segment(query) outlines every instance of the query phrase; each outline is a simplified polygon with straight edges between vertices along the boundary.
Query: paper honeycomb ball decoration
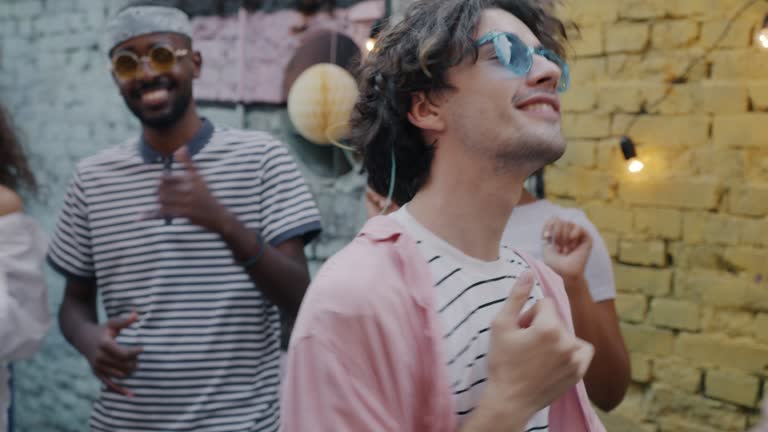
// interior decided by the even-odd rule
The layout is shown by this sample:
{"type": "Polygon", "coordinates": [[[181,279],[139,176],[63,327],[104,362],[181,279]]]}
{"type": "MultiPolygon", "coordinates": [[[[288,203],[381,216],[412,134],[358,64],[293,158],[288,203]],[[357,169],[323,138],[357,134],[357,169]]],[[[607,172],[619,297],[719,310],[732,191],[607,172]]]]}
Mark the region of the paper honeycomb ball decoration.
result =
{"type": "Polygon", "coordinates": [[[306,69],[296,80],[289,91],[287,105],[290,119],[300,135],[313,143],[320,145],[326,145],[339,140],[348,134],[350,117],[358,95],[358,89],[354,78],[348,71],[337,65],[328,63],[321,63],[306,69]]]}

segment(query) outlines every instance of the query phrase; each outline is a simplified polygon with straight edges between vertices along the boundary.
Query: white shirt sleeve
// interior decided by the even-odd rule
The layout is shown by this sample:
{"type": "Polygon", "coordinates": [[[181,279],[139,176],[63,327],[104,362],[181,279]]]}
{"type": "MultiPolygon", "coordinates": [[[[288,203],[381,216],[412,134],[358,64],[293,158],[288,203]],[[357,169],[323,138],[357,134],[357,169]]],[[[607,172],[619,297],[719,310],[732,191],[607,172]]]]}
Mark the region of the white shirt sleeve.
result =
{"type": "Polygon", "coordinates": [[[45,240],[38,226],[31,220],[21,214],[14,214],[0,217],[0,236],[3,240],[0,246],[0,361],[10,361],[30,356],[38,349],[50,325],[50,316],[48,308],[47,293],[42,270],[45,251],[45,240]]]}

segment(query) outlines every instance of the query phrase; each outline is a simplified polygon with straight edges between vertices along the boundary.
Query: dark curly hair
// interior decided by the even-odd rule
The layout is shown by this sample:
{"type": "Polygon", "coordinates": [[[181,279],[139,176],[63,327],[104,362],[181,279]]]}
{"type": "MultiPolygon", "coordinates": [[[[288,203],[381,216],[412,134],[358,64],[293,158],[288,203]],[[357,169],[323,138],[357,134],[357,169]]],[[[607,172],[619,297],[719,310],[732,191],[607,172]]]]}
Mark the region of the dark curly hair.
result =
{"type": "Polygon", "coordinates": [[[15,131],[8,115],[4,109],[0,106],[0,185],[7,187],[17,192],[23,186],[32,191],[35,191],[37,184],[33,173],[29,167],[25,154],[21,145],[17,138],[15,131]]]}
{"type": "Polygon", "coordinates": [[[475,34],[484,9],[499,8],[509,12],[526,24],[545,47],[565,57],[563,43],[567,38],[564,24],[553,15],[555,0],[417,0],[408,7],[402,20],[386,29],[380,34],[374,50],[362,64],[359,72],[360,94],[352,115],[351,143],[362,153],[364,168],[367,172],[369,186],[378,193],[386,196],[389,191],[393,149],[396,163],[395,183],[393,201],[399,204],[408,203],[428,178],[433,157],[434,145],[425,141],[420,129],[409,122],[407,115],[411,107],[413,93],[423,92],[429,98],[452,89],[446,80],[446,71],[470,57],[477,61],[478,52],[475,42],[475,34]]]}

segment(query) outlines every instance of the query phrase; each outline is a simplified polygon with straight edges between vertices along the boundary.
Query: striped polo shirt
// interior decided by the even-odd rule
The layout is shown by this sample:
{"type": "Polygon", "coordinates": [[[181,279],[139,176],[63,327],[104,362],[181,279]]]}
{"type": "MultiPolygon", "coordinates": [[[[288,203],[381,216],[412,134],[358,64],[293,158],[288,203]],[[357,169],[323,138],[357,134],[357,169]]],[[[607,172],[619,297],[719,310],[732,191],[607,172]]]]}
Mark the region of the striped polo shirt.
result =
{"type": "MultiPolygon", "coordinates": [[[[490,350],[490,333],[491,323],[504,304],[518,276],[530,268],[523,259],[511,249],[501,247],[499,259],[491,262],[478,260],[465,254],[434,234],[412,217],[406,205],[392,215],[416,241],[433,275],[437,311],[443,326],[443,336],[446,367],[459,421],[463,423],[472,413],[482,398],[488,376],[487,356],[490,350]]],[[[525,432],[548,432],[548,407],[534,414],[527,424],[525,432]]],[[[540,284],[535,282],[524,311],[544,296],[540,284]]]]}
{"type": "MultiPolygon", "coordinates": [[[[143,346],[136,372],[128,378],[113,380],[136,394],[130,399],[103,388],[92,412],[91,427],[95,431],[276,431],[279,423],[279,390],[280,322],[278,308],[268,300],[234,259],[219,235],[190,223],[186,218],[144,220],[140,215],[157,207],[157,187],[164,172],[183,173],[184,168],[154,152],[147,144],[134,140],[81,161],[67,193],[47,258],[54,268],[67,277],[94,279],[109,318],[123,317],[136,310],[140,319],[120,334],[117,341],[121,346],[143,346]]],[[[187,146],[200,175],[205,179],[213,195],[241,220],[273,246],[297,236],[309,242],[320,230],[319,212],[301,174],[285,147],[268,133],[216,128],[206,120],[202,128],[187,146]]]]}

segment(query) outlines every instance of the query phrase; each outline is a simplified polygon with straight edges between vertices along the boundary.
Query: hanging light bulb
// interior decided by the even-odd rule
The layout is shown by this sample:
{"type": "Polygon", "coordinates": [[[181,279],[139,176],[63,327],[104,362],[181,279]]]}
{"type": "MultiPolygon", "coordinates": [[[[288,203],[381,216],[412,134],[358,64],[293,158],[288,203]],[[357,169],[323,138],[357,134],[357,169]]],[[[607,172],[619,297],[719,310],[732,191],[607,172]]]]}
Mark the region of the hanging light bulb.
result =
{"type": "Polygon", "coordinates": [[[375,49],[376,40],[373,38],[369,38],[366,42],[366,50],[369,52],[373,51],[374,47],[375,49]]]}
{"type": "Polygon", "coordinates": [[[768,49],[768,13],[763,20],[763,24],[761,28],[757,34],[757,41],[763,49],[768,49]]]}
{"type": "Polygon", "coordinates": [[[630,173],[638,173],[644,169],[644,163],[638,158],[634,142],[627,136],[622,136],[620,143],[621,148],[623,156],[627,162],[627,168],[630,173]]]}

